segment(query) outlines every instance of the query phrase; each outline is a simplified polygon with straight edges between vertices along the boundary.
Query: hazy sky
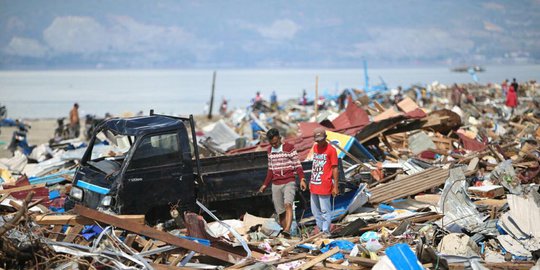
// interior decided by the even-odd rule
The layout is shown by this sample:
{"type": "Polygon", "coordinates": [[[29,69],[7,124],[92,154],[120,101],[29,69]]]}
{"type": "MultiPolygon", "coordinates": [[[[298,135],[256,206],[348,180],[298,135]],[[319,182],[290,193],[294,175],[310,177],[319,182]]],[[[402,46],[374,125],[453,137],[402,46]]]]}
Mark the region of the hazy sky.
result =
{"type": "Polygon", "coordinates": [[[263,1],[242,0],[232,1],[148,1],[138,0],[94,1],[83,0],[63,1],[0,0],[0,69],[110,68],[170,68],[217,67],[224,68],[283,67],[321,68],[330,67],[360,67],[364,58],[374,66],[445,65],[451,66],[476,64],[537,63],[540,59],[540,1],[472,1],[468,0],[436,1],[407,0],[385,1],[368,0],[360,1],[263,1]]]}

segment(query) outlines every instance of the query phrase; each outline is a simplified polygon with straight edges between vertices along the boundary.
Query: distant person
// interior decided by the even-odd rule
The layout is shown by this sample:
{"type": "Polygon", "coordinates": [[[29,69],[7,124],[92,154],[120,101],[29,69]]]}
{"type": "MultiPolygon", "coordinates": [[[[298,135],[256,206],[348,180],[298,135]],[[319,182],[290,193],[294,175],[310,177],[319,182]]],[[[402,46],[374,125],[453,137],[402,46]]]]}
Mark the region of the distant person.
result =
{"type": "Polygon", "coordinates": [[[348,90],[344,90],[338,97],[338,105],[339,111],[341,111],[345,109],[345,105],[347,98],[348,94],[348,90]]]}
{"type": "Polygon", "coordinates": [[[307,106],[307,93],[305,89],[303,89],[301,104],[301,105],[306,106],[307,106]]]}
{"type": "Polygon", "coordinates": [[[513,115],[514,111],[518,104],[517,96],[517,92],[515,90],[513,82],[512,85],[510,85],[508,93],[506,98],[506,102],[505,105],[510,109],[510,113],[508,119],[513,115]]]}
{"type": "Polygon", "coordinates": [[[222,98],[222,101],[219,109],[220,115],[225,116],[227,114],[228,106],[228,101],[224,98],[222,98]]]}
{"type": "Polygon", "coordinates": [[[263,103],[263,98],[259,91],[258,92],[257,90],[256,95],[253,100],[253,108],[258,110],[262,109],[263,103]]]}
{"type": "Polygon", "coordinates": [[[74,103],[73,107],[71,110],[69,115],[70,119],[70,138],[78,138],[80,134],[80,121],[78,109],[79,107],[78,103],[74,103]]]}
{"type": "Polygon", "coordinates": [[[511,85],[512,86],[514,87],[514,91],[517,93],[519,90],[519,86],[515,78],[514,77],[511,85]]]}
{"type": "Polygon", "coordinates": [[[273,111],[277,111],[278,110],[278,106],[277,95],[275,91],[272,91],[272,93],[270,97],[270,102],[271,108],[273,111]]]}
{"type": "Polygon", "coordinates": [[[394,104],[396,104],[403,100],[403,98],[402,87],[400,86],[397,87],[397,92],[394,96],[394,104]]]}
{"type": "Polygon", "coordinates": [[[267,131],[266,136],[271,146],[267,149],[268,159],[268,172],[263,184],[259,190],[260,193],[264,192],[268,185],[272,183],[272,199],[276,213],[278,214],[280,223],[283,228],[282,234],[288,238],[290,234],[291,225],[293,220],[293,203],[296,191],[295,173],[300,179],[300,183],[302,190],[306,189],[305,177],[297,152],[292,144],[281,142],[281,137],[277,129],[273,128],[267,131]]]}
{"type": "MultiPolygon", "coordinates": [[[[326,131],[322,128],[316,128],[314,131],[314,139],[316,143],[313,147],[313,159],[311,179],[309,187],[311,195],[311,209],[317,225],[320,231],[326,234],[330,234],[330,229],[332,217],[332,212],[331,196],[337,196],[339,193],[338,184],[338,160],[337,153],[334,147],[329,144],[326,139],[327,138],[326,131]]],[[[300,187],[304,190],[302,186],[300,187]]]]}
{"type": "Polygon", "coordinates": [[[509,85],[509,80],[507,79],[505,79],[501,85],[503,96],[504,97],[506,97],[508,91],[509,85]]]}
{"type": "Polygon", "coordinates": [[[461,105],[461,98],[463,91],[464,90],[455,83],[454,84],[452,88],[451,98],[452,104],[453,106],[457,106],[460,107],[461,105]]]}

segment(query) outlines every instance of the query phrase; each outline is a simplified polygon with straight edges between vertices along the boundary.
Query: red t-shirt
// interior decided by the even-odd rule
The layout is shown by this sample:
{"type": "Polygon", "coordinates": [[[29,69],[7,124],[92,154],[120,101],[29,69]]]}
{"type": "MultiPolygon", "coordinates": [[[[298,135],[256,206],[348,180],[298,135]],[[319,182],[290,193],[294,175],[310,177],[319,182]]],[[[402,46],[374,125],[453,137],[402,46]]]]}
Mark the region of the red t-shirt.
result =
{"type": "Polygon", "coordinates": [[[337,166],[338,162],[337,153],[334,147],[328,144],[324,147],[320,147],[317,143],[313,148],[313,161],[311,178],[310,183],[310,189],[311,193],[319,195],[328,195],[332,194],[332,167],[337,166]]]}

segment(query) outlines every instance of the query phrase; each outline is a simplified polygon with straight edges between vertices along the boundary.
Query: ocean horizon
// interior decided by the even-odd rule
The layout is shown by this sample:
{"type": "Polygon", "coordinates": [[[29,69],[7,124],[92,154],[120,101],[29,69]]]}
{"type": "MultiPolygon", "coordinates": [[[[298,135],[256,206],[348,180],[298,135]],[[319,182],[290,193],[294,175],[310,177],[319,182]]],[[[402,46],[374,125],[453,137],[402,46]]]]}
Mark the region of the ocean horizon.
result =
{"type": "MultiPolygon", "coordinates": [[[[163,70],[61,70],[39,71],[0,71],[0,104],[5,105],[11,118],[49,118],[66,117],[74,102],[80,103],[80,115],[91,114],[101,117],[108,113],[119,115],[127,112],[134,113],[141,111],[146,113],[151,109],[166,114],[202,114],[206,103],[210,100],[213,70],[205,69],[165,69],[163,70]]],[[[309,97],[314,98],[315,78],[319,76],[318,87],[320,94],[336,94],[347,88],[364,89],[364,69],[223,69],[217,71],[214,105],[216,113],[223,97],[229,101],[229,109],[247,107],[257,91],[261,92],[267,100],[274,90],[280,101],[301,97],[304,88],[307,92],[309,97]]],[[[445,84],[475,82],[468,73],[452,72],[448,67],[432,67],[430,68],[374,68],[368,70],[370,85],[380,84],[383,80],[391,89],[400,86],[406,88],[414,84],[427,85],[436,81],[445,84]]],[[[477,73],[480,83],[500,83],[505,79],[515,78],[520,82],[532,80],[540,80],[540,65],[521,65],[517,66],[485,66],[486,71],[477,73]]]]}

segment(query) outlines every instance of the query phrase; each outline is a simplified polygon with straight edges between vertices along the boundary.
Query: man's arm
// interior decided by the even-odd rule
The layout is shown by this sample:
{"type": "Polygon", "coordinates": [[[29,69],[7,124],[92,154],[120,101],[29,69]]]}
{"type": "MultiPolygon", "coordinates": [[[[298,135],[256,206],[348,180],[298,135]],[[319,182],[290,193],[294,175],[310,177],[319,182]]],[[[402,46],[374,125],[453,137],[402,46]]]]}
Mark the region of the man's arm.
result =
{"type": "Polygon", "coordinates": [[[332,168],[333,182],[332,195],[335,196],[339,195],[339,177],[338,166],[333,166],[332,168]]]}
{"type": "Polygon", "coordinates": [[[307,189],[307,185],[305,181],[305,176],[300,160],[299,160],[297,151],[293,148],[291,154],[292,154],[291,159],[293,163],[295,168],[296,168],[296,172],[298,176],[300,179],[300,188],[303,192],[304,191],[307,189]]]}
{"type": "Polygon", "coordinates": [[[272,177],[272,173],[270,169],[268,169],[266,178],[265,179],[262,186],[260,188],[258,192],[261,193],[263,193],[267,187],[270,183],[272,177]]]}

